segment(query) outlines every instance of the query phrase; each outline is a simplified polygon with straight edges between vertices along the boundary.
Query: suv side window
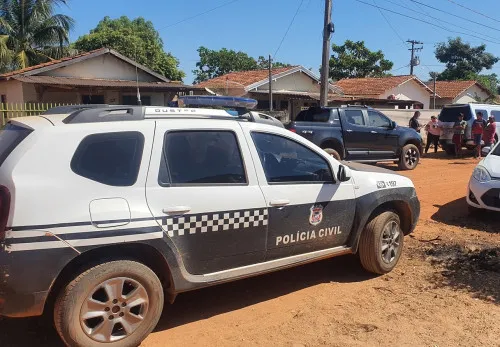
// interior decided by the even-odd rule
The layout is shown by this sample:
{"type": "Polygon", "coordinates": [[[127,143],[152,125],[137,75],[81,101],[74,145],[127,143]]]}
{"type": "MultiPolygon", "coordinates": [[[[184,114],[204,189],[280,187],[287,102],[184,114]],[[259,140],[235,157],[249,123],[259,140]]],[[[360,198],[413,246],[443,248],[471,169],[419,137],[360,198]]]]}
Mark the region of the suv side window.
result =
{"type": "Polygon", "coordinates": [[[126,132],[102,133],[87,136],[81,142],[76,150],[71,162],[71,169],[77,174],[81,176],[100,183],[113,186],[130,186],[136,183],[142,158],[144,143],[144,137],[141,132],[126,132]]]}
{"type": "Polygon", "coordinates": [[[368,110],[368,118],[369,126],[374,127],[385,128],[389,128],[391,125],[391,120],[385,116],[378,112],[372,110],[368,110]]]}
{"type": "Polygon", "coordinates": [[[347,122],[351,124],[361,126],[365,126],[365,122],[362,110],[346,110],[348,109],[344,110],[347,122]]]}
{"type": "MultiPolygon", "coordinates": [[[[493,110],[492,112],[491,110],[491,115],[495,117],[495,121],[497,121],[497,119],[500,120],[500,111],[493,110]]],[[[483,118],[484,120],[484,117],[483,118]]]]}
{"type": "Polygon", "coordinates": [[[247,180],[240,149],[236,136],[232,131],[217,130],[211,131],[196,130],[192,131],[172,131],[165,134],[161,167],[159,175],[159,184],[163,186],[173,185],[226,184],[246,184],[247,180]]]}
{"type": "Polygon", "coordinates": [[[489,115],[487,110],[481,109],[476,109],[475,112],[476,115],[479,112],[481,112],[483,116],[483,119],[486,120],[488,119],[489,115]]]}
{"type": "Polygon", "coordinates": [[[313,151],[298,143],[290,139],[277,135],[257,132],[253,132],[252,137],[257,149],[268,183],[333,183],[334,179],[328,162],[322,157],[313,151]]]}
{"type": "Polygon", "coordinates": [[[306,122],[322,122],[324,123],[329,121],[330,117],[330,109],[325,109],[316,107],[312,107],[307,110],[301,111],[297,116],[295,120],[295,121],[306,122]]]}

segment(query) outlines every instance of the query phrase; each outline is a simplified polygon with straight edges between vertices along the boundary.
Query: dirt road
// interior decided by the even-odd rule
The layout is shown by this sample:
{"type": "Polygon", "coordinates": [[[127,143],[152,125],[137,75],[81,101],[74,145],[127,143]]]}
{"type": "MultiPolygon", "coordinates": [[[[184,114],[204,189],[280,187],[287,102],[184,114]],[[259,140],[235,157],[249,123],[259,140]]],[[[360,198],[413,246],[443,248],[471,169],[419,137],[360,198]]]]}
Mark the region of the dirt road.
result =
{"type": "MultiPolygon", "coordinates": [[[[466,185],[476,161],[472,159],[449,160],[441,153],[436,157],[423,159],[422,163],[415,171],[402,173],[413,179],[422,205],[421,220],[414,234],[405,238],[405,250],[400,263],[392,273],[378,277],[368,275],[361,270],[355,257],[346,256],[181,295],[172,306],[167,306],[156,331],[142,344],[147,347],[158,346],[368,346],[382,345],[411,346],[500,346],[500,215],[487,215],[473,218],[468,216],[464,198],[466,185]]],[[[36,319],[0,320],[0,346],[58,346],[59,342],[53,330],[44,326],[36,319]]]]}

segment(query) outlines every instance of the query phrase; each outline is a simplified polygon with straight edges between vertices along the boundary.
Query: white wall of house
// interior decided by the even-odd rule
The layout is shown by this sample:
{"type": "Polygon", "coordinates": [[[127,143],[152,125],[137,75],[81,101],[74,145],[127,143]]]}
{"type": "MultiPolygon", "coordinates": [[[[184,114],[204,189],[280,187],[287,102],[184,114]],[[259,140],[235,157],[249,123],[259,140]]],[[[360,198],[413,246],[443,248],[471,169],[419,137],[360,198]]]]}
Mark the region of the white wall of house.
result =
{"type": "MultiPolygon", "coordinates": [[[[78,62],[71,65],[37,74],[43,76],[71,77],[99,79],[124,80],[136,81],[136,70],[134,66],[110,54],[106,54],[94,58],[78,62]]],[[[159,81],[157,78],[139,69],[138,71],[139,81],[146,82],[159,81]]]]}
{"type": "Polygon", "coordinates": [[[23,94],[23,90],[22,83],[18,81],[14,80],[9,80],[11,81],[1,81],[0,84],[0,95],[5,95],[6,97],[6,101],[9,103],[20,103],[24,102],[23,94]]]}
{"type": "Polygon", "coordinates": [[[483,100],[487,99],[490,95],[476,85],[473,85],[473,86],[469,88],[458,96],[459,97],[456,97],[453,103],[459,103],[457,104],[466,103],[476,102],[478,101],[474,98],[476,97],[480,97],[482,101],[483,100]]]}
{"type": "Polygon", "coordinates": [[[396,95],[396,98],[400,100],[410,100],[417,101],[422,103],[424,109],[428,109],[430,102],[430,92],[424,88],[424,87],[414,80],[410,80],[399,86],[389,90],[379,97],[383,99],[387,99],[392,94],[396,95]]]}
{"type": "MultiPolygon", "coordinates": [[[[278,91],[283,90],[303,92],[319,92],[320,88],[318,83],[305,73],[299,71],[289,75],[273,80],[272,86],[272,90],[278,91]]],[[[269,90],[269,84],[267,83],[258,88],[258,90],[269,90]]]]}

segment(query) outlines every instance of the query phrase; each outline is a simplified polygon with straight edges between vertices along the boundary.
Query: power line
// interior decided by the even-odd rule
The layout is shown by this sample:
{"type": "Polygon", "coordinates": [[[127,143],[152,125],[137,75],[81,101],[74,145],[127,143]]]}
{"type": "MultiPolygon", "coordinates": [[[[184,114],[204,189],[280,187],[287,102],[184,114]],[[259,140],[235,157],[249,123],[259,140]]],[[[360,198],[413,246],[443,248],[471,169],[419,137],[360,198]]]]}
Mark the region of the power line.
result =
{"type": "MultiPolygon", "coordinates": [[[[490,36],[480,32],[474,31],[470,29],[456,24],[451,22],[449,22],[437,17],[435,17],[427,13],[416,11],[409,7],[400,4],[390,0],[382,0],[392,4],[400,6],[403,8],[407,9],[416,13],[424,15],[428,17],[439,21],[456,27],[461,29],[468,30],[469,32],[484,36],[489,38],[493,40],[495,40],[498,38],[490,36]]],[[[500,42],[496,41],[495,43],[500,44],[500,42]]]]}
{"type": "Polygon", "coordinates": [[[159,28],[158,31],[172,27],[190,20],[209,13],[226,6],[239,1],[241,0],[231,0],[220,5],[205,11],[186,18],[172,24],[159,28]]]}
{"type": "Polygon", "coordinates": [[[500,29],[489,26],[479,22],[474,21],[469,18],[461,17],[463,16],[456,15],[440,9],[424,3],[420,2],[416,0],[409,0],[413,2],[432,9],[437,11],[445,13],[460,19],[464,20],[468,22],[471,22],[478,25],[500,32],[500,29]]]}
{"type": "Polygon", "coordinates": [[[484,17],[500,23],[500,20],[494,18],[482,13],[478,11],[465,6],[461,4],[457,3],[456,2],[452,0],[447,0],[450,2],[456,5],[472,12],[480,15],[484,17]]]}
{"type": "Polygon", "coordinates": [[[421,19],[410,16],[399,12],[395,11],[382,7],[371,4],[361,0],[354,0],[356,1],[372,7],[379,8],[385,11],[389,12],[408,18],[421,22],[437,27],[443,30],[457,34],[474,37],[479,39],[485,41],[496,44],[500,44],[498,43],[490,40],[484,39],[475,35],[470,34],[463,32],[452,30],[434,23],[421,19]]]}
{"type": "MultiPolygon", "coordinates": [[[[380,8],[378,9],[380,13],[390,27],[396,35],[402,42],[405,47],[407,47],[405,40],[403,39],[392,25],[380,8]]],[[[378,4],[374,1],[376,0],[372,0],[375,5],[377,5],[378,4]]]]}
{"type": "Polygon", "coordinates": [[[301,1],[286,31],[280,42],[280,43],[273,56],[273,61],[281,47],[292,25],[304,1],[305,0],[301,0],[301,1]]]}

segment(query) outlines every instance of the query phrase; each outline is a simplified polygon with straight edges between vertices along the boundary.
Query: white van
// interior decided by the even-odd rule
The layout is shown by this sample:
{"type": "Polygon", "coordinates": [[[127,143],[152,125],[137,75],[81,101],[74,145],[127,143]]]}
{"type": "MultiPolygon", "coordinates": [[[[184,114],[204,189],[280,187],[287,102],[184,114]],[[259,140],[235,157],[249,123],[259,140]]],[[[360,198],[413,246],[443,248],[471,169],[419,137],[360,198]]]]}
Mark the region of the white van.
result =
{"type": "Polygon", "coordinates": [[[456,152],[452,141],[453,135],[453,125],[458,119],[460,113],[464,113],[464,119],[467,123],[463,144],[463,145],[469,149],[473,149],[475,147],[472,137],[471,130],[473,121],[476,119],[476,113],[480,111],[483,115],[483,119],[487,120],[490,115],[495,116],[497,126],[496,131],[495,139],[497,143],[500,136],[500,105],[486,104],[471,103],[469,104],[459,104],[445,105],[441,111],[438,119],[443,125],[442,131],[441,131],[440,144],[447,154],[453,155],[456,152]]]}

